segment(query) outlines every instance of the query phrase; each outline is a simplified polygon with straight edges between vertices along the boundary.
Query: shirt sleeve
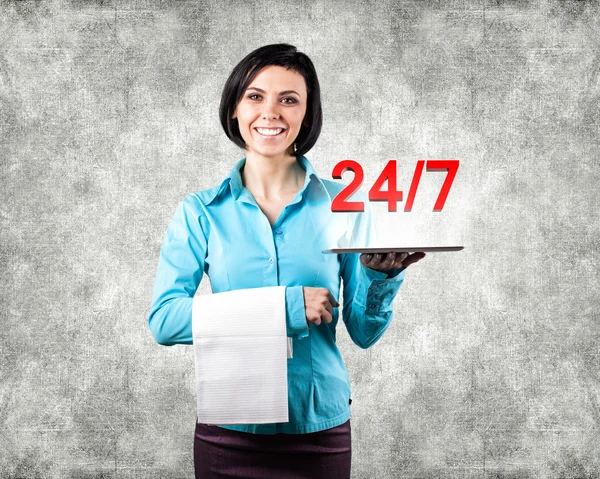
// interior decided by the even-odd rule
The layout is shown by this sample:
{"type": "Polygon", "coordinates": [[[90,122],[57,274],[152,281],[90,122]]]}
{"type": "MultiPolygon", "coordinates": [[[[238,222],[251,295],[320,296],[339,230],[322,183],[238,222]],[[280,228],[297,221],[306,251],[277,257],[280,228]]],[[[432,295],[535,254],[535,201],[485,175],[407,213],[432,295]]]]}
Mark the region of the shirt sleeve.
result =
{"type": "MultiPolygon", "coordinates": [[[[341,254],[341,269],[343,284],[343,304],[342,317],[351,338],[355,344],[364,349],[368,348],[378,341],[390,324],[393,314],[393,301],[404,279],[404,269],[394,269],[389,276],[385,273],[373,270],[360,263],[359,254],[341,254]]],[[[351,242],[355,246],[363,246],[375,243],[376,231],[372,215],[366,202],[367,207],[364,213],[357,213],[352,231],[351,242]]]]}
{"type": "Polygon", "coordinates": [[[156,341],[161,345],[192,344],[192,308],[193,298],[203,276],[207,247],[207,236],[202,228],[202,214],[198,205],[198,200],[192,195],[188,195],[178,206],[165,234],[160,254],[154,287],[151,309],[148,321],[149,327],[156,341]]]}
{"type": "MultiPolygon", "coordinates": [[[[148,323],[153,336],[159,344],[168,346],[178,344],[193,344],[192,327],[192,312],[193,298],[201,281],[205,268],[205,261],[208,245],[208,225],[197,198],[193,194],[187,196],[178,206],[165,234],[160,253],[148,323]]],[[[286,287],[286,326],[287,336],[300,339],[309,335],[309,329],[305,314],[302,286],[286,287]]]]}
{"type": "Polygon", "coordinates": [[[303,286],[293,286],[291,287],[286,287],[285,297],[286,301],[287,333],[287,337],[292,337],[297,339],[301,339],[309,335],[309,326],[306,317],[306,313],[304,301],[303,286]]]}

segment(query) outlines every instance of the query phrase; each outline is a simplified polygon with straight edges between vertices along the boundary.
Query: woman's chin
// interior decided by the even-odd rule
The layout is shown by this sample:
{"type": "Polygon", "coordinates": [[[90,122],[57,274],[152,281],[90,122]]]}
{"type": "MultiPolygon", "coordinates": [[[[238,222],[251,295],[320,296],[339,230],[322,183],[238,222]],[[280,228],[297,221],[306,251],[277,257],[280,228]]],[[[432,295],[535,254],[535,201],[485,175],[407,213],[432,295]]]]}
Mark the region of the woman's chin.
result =
{"type": "Polygon", "coordinates": [[[251,152],[253,154],[269,158],[283,157],[288,156],[294,156],[291,144],[287,149],[277,148],[270,148],[268,147],[247,149],[247,152],[251,152]]]}

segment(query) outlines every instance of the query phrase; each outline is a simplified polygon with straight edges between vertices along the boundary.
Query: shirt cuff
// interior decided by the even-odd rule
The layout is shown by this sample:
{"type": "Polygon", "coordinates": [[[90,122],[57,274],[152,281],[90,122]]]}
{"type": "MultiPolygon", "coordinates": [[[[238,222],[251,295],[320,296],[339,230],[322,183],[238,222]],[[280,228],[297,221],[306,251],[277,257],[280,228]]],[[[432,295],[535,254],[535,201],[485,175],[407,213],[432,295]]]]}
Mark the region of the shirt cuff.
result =
{"type": "Polygon", "coordinates": [[[309,336],[309,329],[305,309],[303,287],[301,286],[293,286],[291,287],[286,287],[285,293],[287,324],[287,336],[299,339],[309,336]]]}
{"type": "Polygon", "coordinates": [[[367,290],[365,310],[365,314],[370,317],[374,317],[391,311],[393,307],[393,301],[399,290],[404,280],[404,269],[397,269],[392,271],[390,275],[382,272],[373,270],[363,265],[362,269],[366,284],[368,285],[367,290]]]}
{"type": "Polygon", "coordinates": [[[366,278],[370,281],[377,281],[375,282],[380,283],[403,282],[405,273],[405,268],[394,269],[390,271],[389,275],[383,272],[374,270],[366,266],[361,263],[362,271],[366,278]]]}

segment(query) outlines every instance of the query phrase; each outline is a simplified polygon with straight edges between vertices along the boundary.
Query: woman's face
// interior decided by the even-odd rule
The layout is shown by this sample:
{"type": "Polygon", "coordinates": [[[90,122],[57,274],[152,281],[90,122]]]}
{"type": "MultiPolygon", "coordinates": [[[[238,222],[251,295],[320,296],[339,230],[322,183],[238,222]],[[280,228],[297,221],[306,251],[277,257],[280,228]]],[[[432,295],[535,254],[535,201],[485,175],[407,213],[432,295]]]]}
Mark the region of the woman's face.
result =
{"type": "Polygon", "coordinates": [[[280,66],[268,66],[261,70],[255,77],[246,90],[237,106],[232,118],[237,118],[240,132],[246,144],[247,153],[251,151],[266,157],[271,157],[294,154],[292,145],[298,135],[305,116],[307,104],[307,93],[304,78],[298,73],[280,66]]]}

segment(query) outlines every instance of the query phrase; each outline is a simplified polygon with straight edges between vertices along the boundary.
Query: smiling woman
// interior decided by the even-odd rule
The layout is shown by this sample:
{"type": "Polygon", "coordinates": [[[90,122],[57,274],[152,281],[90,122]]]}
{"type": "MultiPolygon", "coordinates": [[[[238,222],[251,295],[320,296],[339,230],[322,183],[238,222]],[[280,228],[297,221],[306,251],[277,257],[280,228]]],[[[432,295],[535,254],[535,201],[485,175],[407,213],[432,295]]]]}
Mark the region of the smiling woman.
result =
{"type": "Polygon", "coordinates": [[[300,132],[303,125],[307,126],[305,119],[307,100],[307,88],[303,77],[294,71],[280,66],[270,66],[261,70],[248,87],[235,109],[231,119],[237,120],[237,128],[245,144],[247,166],[241,171],[245,186],[253,195],[271,223],[275,222],[280,213],[301,187],[304,179],[305,173],[296,160],[294,143],[300,132]],[[281,178],[283,190],[278,185],[277,177],[281,178]],[[271,170],[269,175],[264,175],[265,168],[271,170]]]}
{"type": "Polygon", "coordinates": [[[154,338],[162,345],[192,344],[192,301],[204,273],[209,275],[213,294],[234,290],[285,286],[286,335],[293,340],[293,357],[287,360],[288,423],[207,425],[197,421],[194,448],[196,478],[227,477],[259,478],[272,477],[349,478],[351,465],[350,386],[348,373],[334,339],[340,315],[353,342],[364,349],[377,342],[391,322],[394,299],[403,281],[405,268],[421,257],[391,254],[368,257],[355,254],[324,255],[322,251],[333,246],[368,245],[375,237],[370,213],[331,213],[331,200],[344,188],[342,184],[320,178],[304,154],[313,147],[321,131],[322,119],[319,82],[311,59],[289,44],[267,45],[252,52],[234,68],[224,87],[219,116],[227,136],[245,151],[245,157],[239,160],[220,185],[187,195],[179,205],[165,235],[160,255],[149,321],[154,338]],[[340,283],[343,283],[343,311],[339,312],[340,283]]]}
{"type": "Polygon", "coordinates": [[[305,54],[297,51],[295,47],[285,44],[277,44],[262,47],[250,53],[233,69],[224,87],[220,107],[220,120],[227,136],[239,146],[246,149],[247,136],[242,136],[235,111],[239,104],[254,100],[264,103],[266,94],[278,94],[282,97],[277,99],[282,103],[294,105],[297,100],[299,107],[304,108],[301,120],[302,125],[296,136],[291,138],[295,144],[294,155],[299,156],[308,152],[314,145],[319,137],[322,125],[322,114],[319,82],[313,63],[305,54]],[[266,80],[279,82],[281,89],[267,92],[264,87],[266,80]],[[263,73],[268,73],[261,81],[255,77],[263,73]],[[285,78],[278,78],[282,71],[288,73],[285,78]],[[287,87],[282,86],[287,80],[291,80],[287,87]]]}
{"type": "Polygon", "coordinates": [[[286,154],[292,156],[291,146],[299,134],[306,111],[307,92],[303,77],[297,73],[279,66],[270,66],[262,70],[256,77],[238,104],[232,118],[238,120],[238,128],[245,143],[245,147],[248,153],[271,157],[286,154]],[[290,86],[295,89],[281,90],[290,86]]]}

